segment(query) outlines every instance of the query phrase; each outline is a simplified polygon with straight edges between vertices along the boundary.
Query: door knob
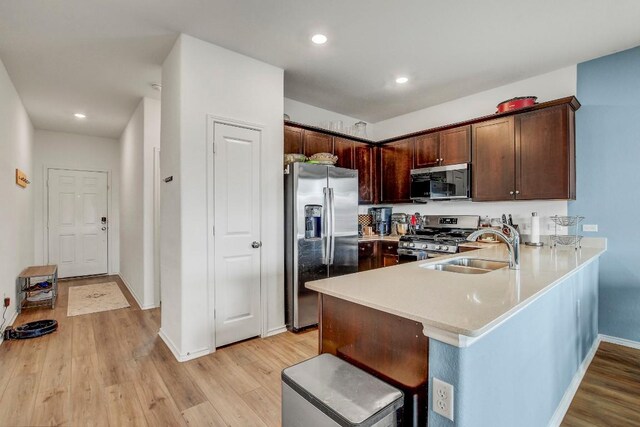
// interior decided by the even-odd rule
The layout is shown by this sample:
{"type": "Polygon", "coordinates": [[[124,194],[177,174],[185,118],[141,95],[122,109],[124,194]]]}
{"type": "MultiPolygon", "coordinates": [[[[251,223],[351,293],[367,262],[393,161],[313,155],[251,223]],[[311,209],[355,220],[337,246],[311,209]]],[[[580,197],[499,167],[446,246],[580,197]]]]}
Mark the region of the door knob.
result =
{"type": "Polygon", "coordinates": [[[254,241],[252,244],[252,248],[260,248],[262,245],[262,243],[258,241],[254,241]]]}
{"type": "Polygon", "coordinates": [[[106,230],[106,227],[102,227],[101,230],[104,231],[106,230]]]}

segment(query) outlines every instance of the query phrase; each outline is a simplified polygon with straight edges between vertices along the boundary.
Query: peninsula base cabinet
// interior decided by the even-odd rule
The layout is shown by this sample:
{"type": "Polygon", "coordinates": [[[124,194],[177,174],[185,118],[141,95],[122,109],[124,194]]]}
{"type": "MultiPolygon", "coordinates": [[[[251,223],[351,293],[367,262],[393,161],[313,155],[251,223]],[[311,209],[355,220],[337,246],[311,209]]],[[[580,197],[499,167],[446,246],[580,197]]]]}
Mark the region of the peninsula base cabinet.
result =
{"type": "Polygon", "coordinates": [[[472,125],[472,196],[474,201],[541,200],[568,200],[576,198],[575,165],[575,111],[579,105],[577,101],[478,123],[472,125]]]}

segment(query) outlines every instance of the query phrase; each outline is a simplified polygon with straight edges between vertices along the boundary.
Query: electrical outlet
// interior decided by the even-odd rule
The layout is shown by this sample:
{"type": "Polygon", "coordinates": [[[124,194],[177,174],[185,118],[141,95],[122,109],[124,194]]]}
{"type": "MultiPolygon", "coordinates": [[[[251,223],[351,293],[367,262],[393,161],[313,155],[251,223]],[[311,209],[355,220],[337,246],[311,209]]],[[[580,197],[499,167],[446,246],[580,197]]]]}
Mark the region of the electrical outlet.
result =
{"type": "Polygon", "coordinates": [[[584,224],[582,227],[583,231],[586,232],[598,232],[598,225],[596,224],[584,224]]]}
{"type": "Polygon", "coordinates": [[[433,395],[433,411],[453,421],[454,407],[454,389],[452,385],[433,377],[432,385],[433,395]]]}

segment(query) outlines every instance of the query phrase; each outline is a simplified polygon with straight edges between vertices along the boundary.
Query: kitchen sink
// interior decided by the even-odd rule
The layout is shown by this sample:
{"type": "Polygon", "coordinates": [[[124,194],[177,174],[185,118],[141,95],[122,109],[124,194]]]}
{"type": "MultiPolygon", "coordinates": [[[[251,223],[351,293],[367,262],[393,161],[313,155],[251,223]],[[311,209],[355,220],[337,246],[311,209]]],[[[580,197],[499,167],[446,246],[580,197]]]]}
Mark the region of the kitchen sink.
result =
{"type": "Polygon", "coordinates": [[[438,263],[423,266],[423,268],[439,271],[443,271],[466,274],[482,274],[503,268],[508,267],[509,263],[507,262],[473,258],[454,258],[438,263]]]}

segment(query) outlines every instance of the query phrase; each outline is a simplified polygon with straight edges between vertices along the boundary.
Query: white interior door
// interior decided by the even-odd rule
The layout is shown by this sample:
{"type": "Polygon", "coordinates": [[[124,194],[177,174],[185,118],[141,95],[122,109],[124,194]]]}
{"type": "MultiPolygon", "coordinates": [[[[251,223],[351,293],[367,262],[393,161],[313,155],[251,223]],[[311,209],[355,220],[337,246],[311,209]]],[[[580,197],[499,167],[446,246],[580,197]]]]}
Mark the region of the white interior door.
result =
{"type": "Polygon", "coordinates": [[[70,277],[108,273],[107,234],[107,173],[71,170],[49,169],[48,178],[48,251],[49,263],[58,265],[59,277],[70,277]]]}
{"type": "Polygon", "coordinates": [[[215,225],[214,248],[215,324],[215,339],[217,347],[260,335],[261,331],[260,300],[260,195],[260,131],[217,123],[214,127],[214,211],[215,225]]]}

